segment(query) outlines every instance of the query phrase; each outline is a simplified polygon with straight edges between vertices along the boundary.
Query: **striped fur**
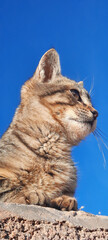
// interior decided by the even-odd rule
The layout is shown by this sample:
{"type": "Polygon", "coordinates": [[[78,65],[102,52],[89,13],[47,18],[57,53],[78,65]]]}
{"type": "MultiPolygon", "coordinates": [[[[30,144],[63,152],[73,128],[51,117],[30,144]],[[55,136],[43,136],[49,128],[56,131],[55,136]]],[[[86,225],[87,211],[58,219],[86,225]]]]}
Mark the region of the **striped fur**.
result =
{"type": "Polygon", "coordinates": [[[12,122],[0,141],[0,201],[17,203],[32,204],[55,207],[64,210],[77,210],[77,202],[74,196],[77,180],[76,168],[70,156],[71,147],[77,144],[95,129],[97,113],[92,106],[88,93],[83,87],[83,82],[78,83],[61,75],[59,56],[57,52],[53,49],[51,49],[43,55],[35,72],[32,78],[27,81],[22,87],[21,92],[21,102],[16,111],[12,122]]]}

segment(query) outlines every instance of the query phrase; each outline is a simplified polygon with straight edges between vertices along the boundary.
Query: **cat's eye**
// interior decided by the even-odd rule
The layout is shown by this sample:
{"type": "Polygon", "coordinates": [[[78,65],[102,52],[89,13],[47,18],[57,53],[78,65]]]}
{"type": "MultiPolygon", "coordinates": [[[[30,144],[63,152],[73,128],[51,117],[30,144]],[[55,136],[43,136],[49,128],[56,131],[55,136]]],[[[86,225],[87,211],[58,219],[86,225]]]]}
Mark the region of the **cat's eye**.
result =
{"type": "Polygon", "coordinates": [[[73,97],[76,101],[80,101],[81,100],[80,95],[78,90],[74,89],[70,89],[71,92],[73,97]]]}
{"type": "Polygon", "coordinates": [[[91,101],[91,98],[89,94],[87,92],[87,96],[90,101],[91,101]]]}

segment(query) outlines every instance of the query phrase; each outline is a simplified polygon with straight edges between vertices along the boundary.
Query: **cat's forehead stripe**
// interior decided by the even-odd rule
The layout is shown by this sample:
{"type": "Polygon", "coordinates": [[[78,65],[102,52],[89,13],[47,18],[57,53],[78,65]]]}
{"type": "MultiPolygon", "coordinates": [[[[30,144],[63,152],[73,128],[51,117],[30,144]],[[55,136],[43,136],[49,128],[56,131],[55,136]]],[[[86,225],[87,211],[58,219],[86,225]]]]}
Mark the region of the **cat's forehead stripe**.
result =
{"type": "Polygon", "coordinates": [[[81,98],[84,104],[88,105],[89,106],[90,105],[91,107],[91,102],[89,98],[87,97],[89,96],[88,92],[84,89],[82,89],[81,92],[81,98]]]}

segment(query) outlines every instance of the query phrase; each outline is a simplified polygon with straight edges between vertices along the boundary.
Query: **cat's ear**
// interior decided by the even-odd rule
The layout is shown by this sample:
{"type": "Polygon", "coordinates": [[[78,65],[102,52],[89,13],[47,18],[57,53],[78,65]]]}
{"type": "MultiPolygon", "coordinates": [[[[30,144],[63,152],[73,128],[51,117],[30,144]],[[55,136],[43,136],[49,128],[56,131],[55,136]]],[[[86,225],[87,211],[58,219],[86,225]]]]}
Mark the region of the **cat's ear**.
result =
{"type": "Polygon", "coordinates": [[[81,82],[78,82],[79,87],[82,88],[83,88],[83,81],[79,81],[81,82]]]}
{"type": "Polygon", "coordinates": [[[61,71],[60,64],[59,56],[55,49],[51,49],[45,53],[42,57],[37,68],[35,73],[34,76],[36,80],[36,81],[43,82],[47,82],[51,80],[55,77],[60,74],[61,71]]]}

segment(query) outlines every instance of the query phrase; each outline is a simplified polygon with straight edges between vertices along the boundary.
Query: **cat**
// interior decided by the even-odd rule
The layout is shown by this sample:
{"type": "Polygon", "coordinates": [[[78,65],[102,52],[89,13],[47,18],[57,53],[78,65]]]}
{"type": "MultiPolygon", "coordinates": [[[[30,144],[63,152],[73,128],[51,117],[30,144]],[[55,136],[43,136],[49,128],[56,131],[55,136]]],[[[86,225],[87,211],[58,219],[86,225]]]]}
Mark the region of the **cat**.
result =
{"type": "Polygon", "coordinates": [[[70,155],[71,147],[76,145],[89,134],[95,130],[98,113],[93,107],[88,92],[84,89],[82,81],[78,83],[61,75],[61,70],[59,56],[55,49],[50,49],[43,55],[35,72],[32,78],[25,82],[21,90],[21,102],[15,113],[13,120],[9,127],[0,140],[0,201],[9,203],[30,204],[53,207],[62,210],[78,210],[78,205],[74,195],[77,183],[77,171],[70,155]]]}

